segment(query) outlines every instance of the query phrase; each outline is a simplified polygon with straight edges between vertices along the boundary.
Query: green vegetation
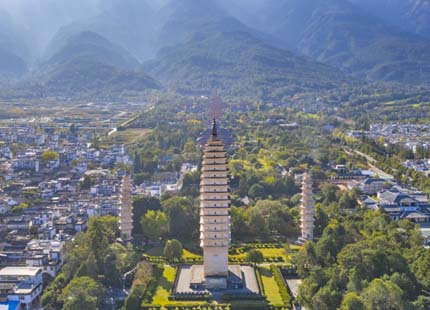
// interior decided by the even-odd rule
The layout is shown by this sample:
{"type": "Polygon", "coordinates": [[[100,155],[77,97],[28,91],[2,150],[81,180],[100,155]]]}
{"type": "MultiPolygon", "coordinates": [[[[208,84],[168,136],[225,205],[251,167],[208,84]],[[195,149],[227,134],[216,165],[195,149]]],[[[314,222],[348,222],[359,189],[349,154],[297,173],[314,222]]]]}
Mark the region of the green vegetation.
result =
{"type": "Polygon", "coordinates": [[[154,61],[147,64],[146,68],[151,75],[171,86],[180,93],[187,94],[203,93],[208,90],[217,91],[225,95],[248,96],[265,96],[278,99],[292,94],[298,90],[309,90],[315,87],[326,89],[333,88],[348,81],[342,73],[330,67],[295,55],[289,52],[269,46],[252,35],[245,32],[206,32],[204,39],[197,37],[183,45],[171,47],[163,50],[154,61]]]}
{"type": "Polygon", "coordinates": [[[120,128],[119,129],[118,127],[118,131],[103,139],[103,144],[108,144],[108,145],[116,143],[117,144],[134,145],[132,144],[138,143],[145,140],[145,139],[151,132],[151,130],[145,129],[133,129],[119,130],[120,128]]]}
{"type": "Polygon", "coordinates": [[[168,225],[166,213],[160,211],[156,211],[150,210],[141,218],[140,222],[143,235],[150,240],[157,240],[164,236],[167,233],[168,225]]]}
{"type": "Polygon", "coordinates": [[[56,151],[51,150],[47,150],[43,152],[41,156],[42,162],[46,163],[46,162],[58,159],[59,155],[56,151]]]}
{"type": "Polygon", "coordinates": [[[169,240],[167,241],[163,252],[165,257],[167,258],[167,260],[172,262],[175,261],[179,261],[182,257],[183,248],[181,243],[178,240],[174,239],[173,240],[169,240]]]}
{"type": "Polygon", "coordinates": [[[133,268],[137,263],[138,257],[132,248],[126,247],[120,244],[114,243],[118,235],[118,221],[116,217],[107,217],[91,218],[89,223],[87,232],[78,234],[74,240],[67,245],[66,262],[61,272],[49,286],[45,290],[40,301],[46,309],[60,309],[67,306],[71,309],[76,309],[82,301],[86,304],[92,304],[96,303],[97,307],[92,309],[103,309],[105,300],[102,296],[103,286],[121,286],[120,275],[133,268]],[[86,289],[92,287],[99,293],[91,295],[91,299],[82,299],[80,297],[86,289]],[[71,297],[69,303],[65,303],[66,300],[64,296],[71,297]]]}
{"type": "Polygon", "coordinates": [[[350,146],[368,155],[376,161],[373,164],[385,172],[394,176],[397,182],[405,185],[410,184],[428,193],[430,192],[430,180],[424,173],[407,168],[402,165],[402,161],[407,159],[426,158],[430,155],[428,150],[418,148],[417,152],[413,153],[412,151],[397,145],[389,145],[385,146],[384,140],[378,141],[364,138],[361,140],[354,140],[349,143],[350,146]]]}
{"type": "Polygon", "coordinates": [[[125,302],[124,306],[126,310],[140,310],[141,301],[145,298],[151,298],[151,296],[147,296],[150,291],[152,286],[156,283],[156,279],[154,277],[154,268],[148,263],[142,262],[138,267],[134,276],[133,283],[132,281],[131,291],[125,302]]]}
{"type": "Polygon", "coordinates": [[[415,226],[407,221],[392,222],[386,215],[370,211],[363,211],[352,215],[345,215],[337,214],[329,223],[323,231],[323,235],[315,244],[310,242],[296,256],[295,260],[299,273],[306,278],[300,288],[299,300],[302,304],[311,309],[335,309],[341,306],[345,308],[350,304],[363,304],[365,309],[386,309],[387,305],[393,309],[408,309],[417,305],[421,292],[426,290],[427,283],[422,281],[422,274],[418,273],[416,267],[423,265],[424,259],[417,253],[423,253],[427,256],[428,251],[423,249],[421,236],[415,226]]]}
{"type": "Polygon", "coordinates": [[[12,213],[19,213],[29,208],[29,204],[25,203],[22,203],[18,205],[13,207],[11,210],[12,213]]]}
{"type": "Polygon", "coordinates": [[[247,260],[253,263],[254,263],[255,267],[258,264],[263,262],[264,261],[264,257],[262,252],[254,249],[251,249],[246,255],[247,260]]]}
{"type": "Polygon", "coordinates": [[[283,277],[277,266],[271,264],[270,268],[272,272],[275,281],[278,286],[279,290],[283,303],[287,306],[291,306],[291,299],[292,299],[285,285],[286,285],[284,281],[283,277]]]}
{"type": "Polygon", "coordinates": [[[72,280],[64,289],[62,293],[61,299],[64,301],[64,305],[62,309],[67,310],[98,309],[103,309],[104,299],[104,291],[103,286],[95,281],[89,277],[77,277],[72,280]]]}
{"type": "Polygon", "coordinates": [[[270,304],[277,306],[281,306],[284,304],[279,287],[275,280],[274,276],[270,267],[259,267],[259,271],[261,276],[262,282],[264,289],[265,294],[270,304]]]}
{"type": "MultiPolygon", "coordinates": [[[[360,96],[354,95],[360,88],[345,88],[340,92],[321,94],[317,108],[312,108],[316,98],[298,95],[287,107],[279,103],[267,104],[253,100],[231,99],[220,121],[223,127],[233,134],[234,142],[228,149],[231,191],[232,246],[229,253],[229,262],[236,264],[258,264],[259,281],[267,300],[251,300],[241,301],[225,298],[232,309],[290,309],[291,297],[283,284],[282,276],[277,267],[297,268],[298,275],[304,279],[298,300],[310,310],[357,309],[381,309],[381,300],[394,309],[426,309],[428,302],[425,292],[429,290],[428,251],[421,247],[422,241],[414,225],[408,222],[394,223],[380,213],[367,213],[358,206],[359,191],[341,190],[329,182],[329,178],[344,177],[332,167],[341,164],[350,169],[357,167],[367,169],[367,160],[352,151],[357,150],[376,158],[375,165],[393,174],[403,183],[411,182],[427,187],[428,179],[399,167],[401,159],[417,157],[402,149],[383,146],[383,141],[374,142],[346,137],[343,133],[352,126],[367,126],[370,117],[363,114],[360,107],[362,99],[378,110],[374,118],[381,119],[384,109],[393,109],[387,116],[394,119],[397,110],[426,100],[427,94],[423,93],[413,98],[398,98],[392,89],[363,90],[360,96]],[[322,184],[315,184],[315,228],[316,242],[305,244],[303,248],[292,245],[300,232],[300,189],[293,176],[308,171],[322,184]],[[396,104],[383,104],[394,100],[396,104]]],[[[126,285],[133,287],[125,303],[125,310],[158,308],[175,309],[209,308],[208,301],[179,300],[170,296],[176,270],[169,262],[193,264],[202,263],[202,250],[198,247],[199,229],[199,168],[183,177],[183,188],[177,196],[167,193],[158,199],[140,196],[134,197],[133,234],[139,250],[115,243],[116,233],[108,234],[106,229],[96,228],[91,224],[88,232],[78,236],[68,251],[69,259],[62,272],[46,290],[42,300],[47,309],[59,309],[65,305],[60,296],[68,284],[75,278],[88,277],[104,287],[121,285],[120,275],[132,269],[143,255],[145,260],[126,280],[126,285]]],[[[123,141],[128,144],[134,163],[134,176],[137,184],[150,184],[175,175],[184,162],[199,165],[202,150],[195,140],[206,128],[204,115],[209,103],[204,98],[159,98],[154,108],[135,118],[105,143],[123,141]],[[130,133],[136,133],[139,139],[134,139],[130,133]]],[[[90,188],[94,181],[86,177],[81,183],[82,188],[90,188]]],[[[28,200],[32,201],[38,195],[28,193],[28,200]]],[[[425,152],[420,150],[421,156],[427,156],[425,152]]],[[[430,115],[430,110],[422,115],[430,115]]]]}
{"type": "Polygon", "coordinates": [[[174,267],[168,266],[164,266],[163,272],[161,277],[159,278],[155,294],[152,300],[152,304],[161,305],[165,305],[171,303],[168,297],[170,296],[172,288],[173,288],[173,283],[175,279],[176,274],[176,270],[174,267]]]}

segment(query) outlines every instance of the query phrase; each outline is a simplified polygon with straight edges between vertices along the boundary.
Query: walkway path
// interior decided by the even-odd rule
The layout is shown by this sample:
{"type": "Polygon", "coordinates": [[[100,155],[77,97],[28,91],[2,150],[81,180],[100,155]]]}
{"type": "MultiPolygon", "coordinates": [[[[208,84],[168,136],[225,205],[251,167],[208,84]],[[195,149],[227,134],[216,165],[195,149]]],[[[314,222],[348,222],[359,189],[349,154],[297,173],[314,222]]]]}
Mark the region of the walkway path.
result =
{"type": "MultiPolygon", "coordinates": [[[[285,279],[288,286],[293,296],[293,299],[297,299],[296,298],[298,294],[298,291],[299,287],[302,282],[302,280],[297,278],[298,279],[293,279],[287,278],[289,279],[285,279]]],[[[299,308],[295,308],[298,309],[305,310],[304,306],[299,308]]]]}

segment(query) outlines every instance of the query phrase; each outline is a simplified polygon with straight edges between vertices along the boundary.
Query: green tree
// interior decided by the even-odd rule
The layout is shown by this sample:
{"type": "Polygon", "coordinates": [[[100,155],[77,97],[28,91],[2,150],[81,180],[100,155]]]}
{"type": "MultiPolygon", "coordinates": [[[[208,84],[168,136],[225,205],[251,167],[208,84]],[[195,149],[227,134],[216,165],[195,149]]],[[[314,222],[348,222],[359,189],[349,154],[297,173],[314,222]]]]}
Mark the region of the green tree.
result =
{"type": "Polygon", "coordinates": [[[69,129],[70,133],[75,134],[77,131],[76,125],[74,123],[70,125],[69,129]]]}
{"type": "Polygon", "coordinates": [[[162,211],[154,211],[150,210],[142,217],[140,222],[142,231],[144,236],[153,241],[157,240],[161,237],[167,233],[168,227],[168,222],[166,213],[162,211]]]}
{"type": "Polygon", "coordinates": [[[199,191],[200,175],[199,171],[193,171],[195,172],[188,173],[183,177],[183,181],[181,191],[181,195],[184,196],[191,196],[195,197],[199,195],[199,191]]]}
{"type": "Polygon", "coordinates": [[[170,261],[177,261],[181,259],[182,257],[183,248],[181,243],[177,240],[176,239],[172,239],[167,241],[163,252],[164,256],[170,261]]]}
{"type": "Polygon", "coordinates": [[[58,159],[59,158],[59,154],[55,151],[51,150],[46,150],[42,153],[41,158],[42,162],[46,163],[46,162],[58,159]]]}
{"type": "Polygon", "coordinates": [[[29,208],[29,204],[24,202],[18,205],[13,207],[11,210],[12,213],[19,213],[29,208]]]}
{"type": "Polygon", "coordinates": [[[141,308],[141,298],[143,294],[142,290],[138,288],[136,288],[132,290],[132,291],[128,296],[125,301],[124,306],[125,306],[125,310],[140,310],[141,308]]]}
{"type": "Polygon", "coordinates": [[[110,250],[105,256],[103,260],[103,269],[104,281],[107,285],[112,286],[117,286],[120,282],[120,275],[118,269],[118,264],[117,257],[114,252],[110,250]]]}
{"type": "Polygon", "coordinates": [[[109,244],[115,241],[119,233],[118,225],[118,221],[117,217],[107,216],[97,218],[95,217],[90,219],[88,226],[87,238],[88,245],[96,260],[99,272],[103,270],[104,258],[108,253],[109,249],[109,244]]]}
{"type": "Polygon", "coordinates": [[[249,188],[248,195],[252,198],[262,198],[266,196],[267,196],[267,194],[264,187],[261,185],[257,183],[258,184],[254,184],[249,188]]]}
{"type": "Polygon", "coordinates": [[[198,208],[194,206],[191,200],[185,198],[177,197],[173,197],[161,202],[164,211],[168,214],[168,228],[169,235],[174,237],[181,241],[186,241],[192,239],[193,235],[197,234],[198,222],[198,208]]]}
{"type": "Polygon", "coordinates": [[[95,183],[90,176],[84,176],[83,180],[80,184],[80,188],[83,190],[89,190],[95,183]]]}
{"type": "Polygon", "coordinates": [[[263,262],[264,261],[264,257],[262,252],[255,249],[252,249],[247,253],[246,258],[248,261],[253,263],[255,267],[258,264],[263,262]]]}
{"type": "Polygon", "coordinates": [[[419,296],[417,300],[413,303],[413,309],[416,310],[430,310],[430,297],[424,296],[419,296]]]}
{"type": "Polygon", "coordinates": [[[270,229],[268,223],[266,222],[266,218],[258,208],[254,207],[247,209],[247,214],[249,226],[249,233],[253,235],[254,236],[260,236],[265,237],[270,234],[270,229]]]}
{"type": "Polygon", "coordinates": [[[333,289],[329,286],[323,286],[315,295],[312,299],[312,309],[325,310],[332,310],[337,308],[340,302],[342,297],[341,293],[333,289]]]}
{"type": "Polygon", "coordinates": [[[98,283],[92,279],[88,277],[77,277],[72,280],[64,289],[62,293],[61,298],[64,302],[63,310],[73,310],[92,309],[96,310],[103,309],[105,292],[104,288],[98,283]]]}
{"type": "Polygon", "coordinates": [[[141,218],[150,210],[156,211],[161,209],[161,205],[160,200],[154,197],[140,196],[141,195],[133,197],[133,235],[142,234],[142,228],[140,224],[141,218]]]}
{"type": "Polygon", "coordinates": [[[246,211],[244,208],[238,207],[234,207],[234,205],[231,209],[231,221],[232,237],[235,238],[239,239],[246,236],[248,233],[249,228],[248,228],[246,211]]]}
{"type": "Polygon", "coordinates": [[[348,292],[344,297],[341,305],[340,310],[365,310],[365,307],[363,303],[362,299],[357,293],[353,292],[348,292]]]}
{"type": "Polygon", "coordinates": [[[267,200],[259,200],[255,205],[255,209],[264,217],[267,228],[269,231],[278,233],[282,235],[290,235],[298,233],[298,226],[294,221],[290,213],[288,206],[284,205],[279,201],[267,200]]]}
{"type": "Polygon", "coordinates": [[[364,303],[367,309],[378,310],[406,310],[408,309],[406,304],[402,297],[403,292],[397,285],[390,281],[379,279],[374,279],[364,291],[362,295],[364,303]]]}
{"type": "Polygon", "coordinates": [[[417,250],[416,254],[415,255],[414,261],[411,266],[416,278],[419,282],[424,288],[426,291],[430,290],[430,251],[427,249],[422,248],[422,249],[417,250]]]}

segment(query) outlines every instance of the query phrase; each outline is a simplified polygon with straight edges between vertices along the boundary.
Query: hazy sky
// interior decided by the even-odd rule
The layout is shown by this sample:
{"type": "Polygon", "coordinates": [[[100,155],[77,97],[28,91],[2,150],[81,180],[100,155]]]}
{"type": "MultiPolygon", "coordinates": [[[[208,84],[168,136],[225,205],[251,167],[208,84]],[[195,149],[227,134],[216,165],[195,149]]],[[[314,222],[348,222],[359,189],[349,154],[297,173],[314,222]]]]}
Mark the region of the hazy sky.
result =
{"type": "MultiPolygon", "coordinates": [[[[103,11],[107,10],[114,4],[130,5],[130,7],[134,7],[145,1],[145,0],[0,0],[0,12],[5,11],[12,17],[13,23],[9,23],[7,18],[0,19],[0,33],[6,29],[18,29],[15,33],[19,33],[21,38],[31,51],[32,57],[36,58],[44,53],[46,47],[61,27],[68,25],[74,22],[96,16],[103,11]]],[[[194,1],[216,1],[221,3],[225,6],[229,6],[234,11],[241,11],[241,8],[251,9],[256,7],[256,3],[270,0],[191,0],[194,1]]],[[[159,9],[169,1],[181,1],[179,0],[146,0],[147,4],[151,5],[155,10],[159,9]]],[[[11,37],[15,37],[14,33],[11,33],[11,37]]]]}
{"type": "MultiPolygon", "coordinates": [[[[90,17],[100,12],[103,6],[101,3],[109,4],[110,0],[0,0],[0,10],[7,11],[12,18],[14,23],[13,27],[18,28],[21,35],[33,51],[35,57],[42,52],[45,47],[55,34],[59,28],[72,22],[78,19],[90,17]]],[[[2,26],[2,21],[0,21],[0,26],[2,26]]],[[[5,26],[10,28],[10,25],[5,26]]]]}

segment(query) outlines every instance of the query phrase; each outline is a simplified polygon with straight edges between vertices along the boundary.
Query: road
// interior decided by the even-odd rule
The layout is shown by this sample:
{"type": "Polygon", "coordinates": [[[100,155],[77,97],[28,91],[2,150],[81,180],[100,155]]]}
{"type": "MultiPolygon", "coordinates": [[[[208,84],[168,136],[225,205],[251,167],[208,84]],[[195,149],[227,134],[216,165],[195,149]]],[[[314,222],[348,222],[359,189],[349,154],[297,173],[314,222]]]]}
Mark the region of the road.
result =
{"type": "Polygon", "coordinates": [[[350,150],[344,148],[344,150],[348,155],[352,155],[352,152],[363,157],[365,157],[368,163],[370,170],[371,170],[377,174],[378,174],[380,178],[388,180],[392,180],[395,177],[385,172],[374,165],[373,164],[377,162],[374,158],[366,154],[354,149],[350,150]]]}
{"type": "MultiPolygon", "coordinates": [[[[139,113],[135,115],[129,119],[120,124],[116,127],[111,129],[108,133],[107,135],[110,136],[116,132],[118,131],[118,127],[125,127],[130,123],[139,117],[141,114],[146,113],[154,109],[154,106],[152,105],[146,109],[141,113],[139,113]]],[[[126,112],[122,112],[120,113],[124,113],[126,112]]]]}

